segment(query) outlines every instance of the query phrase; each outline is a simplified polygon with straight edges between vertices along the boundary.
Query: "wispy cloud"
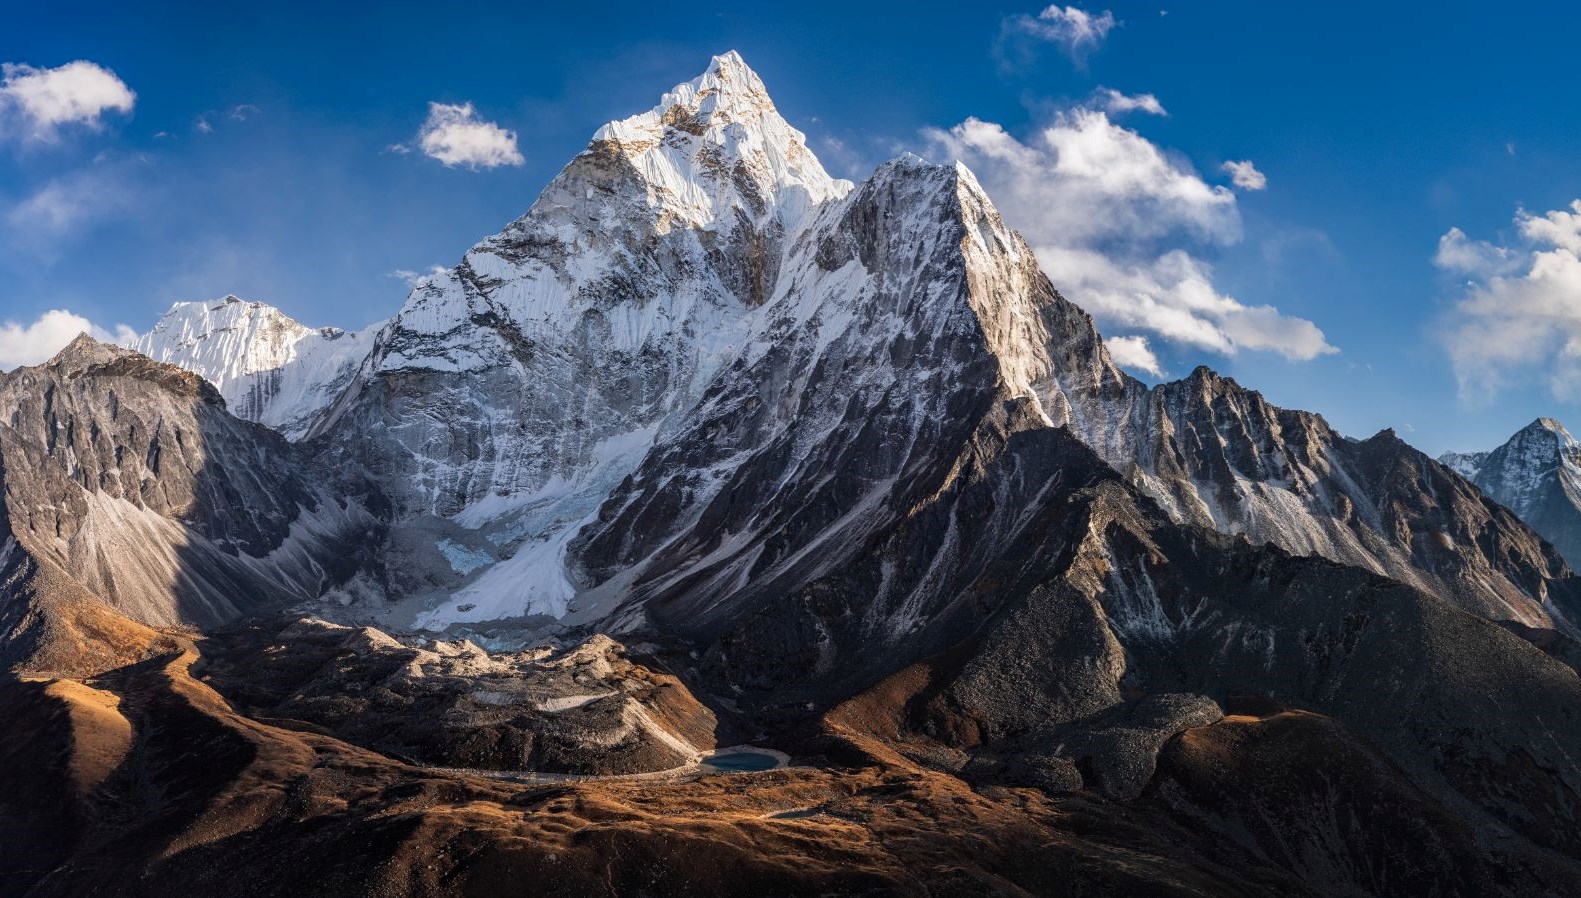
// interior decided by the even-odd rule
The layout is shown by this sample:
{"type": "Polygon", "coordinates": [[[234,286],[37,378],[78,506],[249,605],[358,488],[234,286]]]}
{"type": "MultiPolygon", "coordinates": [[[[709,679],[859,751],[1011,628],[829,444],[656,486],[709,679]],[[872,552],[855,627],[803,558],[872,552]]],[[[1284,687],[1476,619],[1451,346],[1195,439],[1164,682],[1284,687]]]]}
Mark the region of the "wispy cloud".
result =
{"type": "Polygon", "coordinates": [[[1581,199],[1567,207],[1538,215],[1519,209],[1514,220],[1521,241],[1513,247],[1471,239],[1457,227],[1441,236],[1434,261],[1439,268],[1467,278],[1463,294],[1440,325],[1440,337],[1454,367],[1462,399],[1476,404],[1493,399],[1517,376],[1545,378],[1553,396],[1562,401],[1581,401],[1581,250],[1581,199]]]}
{"type": "Polygon", "coordinates": [[[387,275],[405,282],[409,287],[416,287],[426,282],[432,278],[442,276],[448,273],[449,269],[439,265],[432,265],[425,273],[407,269],[396,269],[387,275]]]}
{"type": "Polygon", "coordinates": [[[233,106],[226,110],[206,110],[194,118],[193,129],[200,134],[207,135],[215,133],[217,121],[222,123],[226,121],[237,123],[243,123],[261,114],[261,108],[251,103],[241,103],[233,106]]]}
{"type": "Polygon", "coordinates": [[[1113,115],[1121,115],[1132,112],[1140,112],[1160,116],[1169,115],[1155,95],[1150,93],[1127,95],[1112,88],[1102,87],[1095,93],[1092,106],[1113,115]]]}
{"type": "Polygon", "coordinates": [[[1249,160],[1224,162],[1221,168],[1231,176],[1232,183],[1240,189],[1250,191],[1260,191],[1267,188],[1267,177],[1249,160]]]}
{"type": "Polygon", "coordinates": [[[1055,4],[1047,7],[1035,15],[1025,14],[1014,15],[1004,20],[1002,37],[1006,39],[1020,39],[1057,45],[1076,65],[1083,65],[1090,54],[1100,47],[1110,32],[1121,24],[1108,9],[1095,14],[1074,6],[1062,6],[1055,4]]]}
{"type": "Polygon", "coordinates": [[[1293,360],[1307,360],[1336,351],[1316,324],[1266,305],[1246,305],[1214,285],[1212,267],[1198,252],[1239,242],[1243,232],[1236,197],[1228,188],[1207,183],[1188,166],[1135,131],[1116,124],[1103,109],[1080,107],[1062,113],[1024,142],[994,123],[970,119],[948,130],[926,132],[938,150],[971,166],[1010,222],[1024,232],[1054,284],[1096,317],[1104,329],[1128,340],[1116,355],[1136,370],[1155,373],[1160,365],[1151,344],[1138,343],[1138,330],[1170,343],[1231,355],[1243,350],[1273,352],[1293,360]]]}
{"type": "Polygon", "coordinates": [[[408,153],[415,149],[449,167],[463,167],[473,170],[522,165],[525,161],[518,148],[516,133],[479,118],[471,102],[456,105],[430,102],[428,116],[420,129],[414,144],[397,144],[389,148],[392,152],[408,153]]]}
{"type": "Polygon", "coordinates": [[[93,324],[89,319],[64,309],[45,311],[38,319],[26,324],[10,320],[0,322],[0,370],[9,370],[18,366],[39,364],[49,359],[81,333],[87,333],[102,341],[126,344],[136,339],[136,331],[124,324],[117,324],[111,331],[93,324]]]}
{"type": "Polygon", "coordinates": [[[100,128],[106,113],[130,114],[135,104],[136,94],[109,69],[85,60],[77,60],[55,68],[37,68],[23,64],[6,63],[0,66],[0,135],[15,135],[26,141],[48,143],[58,140],[62,131],[74,127],[93,129],[100,128]]]}
{"type": "Polygon", "coordinates": [[[67,241],[79,236],[93,226],[134,205],[140,190],[136,175],[140,161],[101,157],[92,165],[48,180],[16,200],[0,214],[0,220],[6,239],[0,249],[25,252],[37,261],[50,262],[59,255],[67,241]]]}

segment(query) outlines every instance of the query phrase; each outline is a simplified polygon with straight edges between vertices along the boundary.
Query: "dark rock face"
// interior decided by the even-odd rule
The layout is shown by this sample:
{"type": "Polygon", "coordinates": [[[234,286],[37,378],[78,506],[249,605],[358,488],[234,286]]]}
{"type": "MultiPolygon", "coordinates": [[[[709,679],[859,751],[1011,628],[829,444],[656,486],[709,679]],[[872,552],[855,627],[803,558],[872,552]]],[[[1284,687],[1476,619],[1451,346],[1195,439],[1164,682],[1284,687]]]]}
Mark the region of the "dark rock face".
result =
{"type": "Polygon", "coordinates": [[[1258,394],[1201,367],[1184,381],[1160,385],[1150,391],[1134,457],[1138,482],[1176,517],[1276,545],[1294,553],[1318,555],[1381,573],[1449,598],[1480,616],[1541,627],[1564,626],[1581,599],[1575,578],[1559,555],[1515,515],[1484,497],[1473,485],[1385,431],[1363,442],[1344,439],[1315,414],[1274,408],[1258,394]]]}

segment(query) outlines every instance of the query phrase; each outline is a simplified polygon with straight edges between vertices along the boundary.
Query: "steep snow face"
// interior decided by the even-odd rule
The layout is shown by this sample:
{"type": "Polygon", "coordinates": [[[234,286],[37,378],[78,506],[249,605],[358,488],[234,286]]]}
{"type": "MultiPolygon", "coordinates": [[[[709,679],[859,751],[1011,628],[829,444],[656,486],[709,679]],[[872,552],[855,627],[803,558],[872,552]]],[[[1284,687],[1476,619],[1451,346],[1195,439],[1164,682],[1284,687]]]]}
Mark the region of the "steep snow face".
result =
{"type": "Polygon", "coordinates": [[[315,329],[300,324],[270,305],[227,296],[214,302],[177,302],[148,333],[140,337],[131,347],[155,360],[177,365],[199,374],[218,388],[230,411],[240,418],[269,426],[293,440],[300,438],[350,381],[370,347],[376,326],[354,334],[330,327],[315,329]]]}
{"type": "Polygon", "coordinates": [[[572,590],[561,563],[565,542],[681,412],[693,406],[712,377],[742,351],[757,311],[775,291],[785,255],[821,207],[848,194],[851,184],[828,177],[800,134],[778,114],[757,75],[734,52],[715,58],[703,76],[673,89],[649,112],[605,126],[542,193],[526,216],[474,247],[454,269],[415,287],[400,311],[379,333],[353,384],[312,433],[335,434],[336,451],[377,475],[403,519],[449,518],[473,536],[466,550],[498,560],[458,587],[448,583],[423,624],[562,613],[572,590]]]}
{"type": "Polygon", "coordinates": [[[1572,568],[1581,567],[1581,446],[1559,421],[1542,417],[1515,434],[1508,442],[1493,451],[1467,454],[1449,453],[1439,460],[1471,479],[1485,493],[1517,514],[1557,548],[1572,568]]]}

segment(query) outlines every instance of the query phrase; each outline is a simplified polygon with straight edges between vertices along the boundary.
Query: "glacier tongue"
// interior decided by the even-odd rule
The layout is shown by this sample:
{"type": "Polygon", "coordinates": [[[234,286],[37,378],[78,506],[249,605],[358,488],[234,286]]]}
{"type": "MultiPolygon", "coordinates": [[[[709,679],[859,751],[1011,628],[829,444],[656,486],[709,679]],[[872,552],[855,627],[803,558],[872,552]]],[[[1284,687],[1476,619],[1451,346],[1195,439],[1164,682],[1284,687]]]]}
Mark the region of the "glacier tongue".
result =
{"type": "Polygon", "coordinates": [[[370,346],[378,324],[354,334],[330,327],[316,329],[303,326],[275,308],[260,302],[248,302],[231,295],[212,302],[178,302],[131,347],[158,361],[175,364],[199,374],[216,386],[234,415],[274,428],[293,440],[306,434],[314,420],[348,384],[370,346]]]}

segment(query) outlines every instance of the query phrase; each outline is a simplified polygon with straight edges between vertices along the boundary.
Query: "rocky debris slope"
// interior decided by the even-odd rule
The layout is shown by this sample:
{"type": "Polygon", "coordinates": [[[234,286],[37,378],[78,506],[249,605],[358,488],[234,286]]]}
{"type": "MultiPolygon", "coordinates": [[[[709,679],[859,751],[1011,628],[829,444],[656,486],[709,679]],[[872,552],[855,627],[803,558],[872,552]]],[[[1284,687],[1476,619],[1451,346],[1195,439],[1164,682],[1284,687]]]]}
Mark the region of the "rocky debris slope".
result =
{"type": "Polygon", "coordinates": [[[622,646],[601,635],[574,646],[490,655],[468,640],[416,640],[412,646],[371,628],[351,628],[305,618],[280,628],[279,622],[218,634],[205,644],[205,662],[196,673],[255,716],[308,722],[357,744],[430,766],[557,774],[608,775],[658,772],[684,767],[715,747],[716,718],[677,679],[633,663],[622,646]]]}
{"type": "Polygon", "coordinates": [[[178,302],[145,334],[130,347],[156,361],[174,364],[201,375],[219,390],[231,412],[241,419],[267,425],[293,440],[300,439],[348,384],[368,351],[377,325],[353,334],[330,326],[316,329],[303,326],[272,306],[229,295],[213,302],[178,302]]]}
{"type": "Polygon", "coordinates": [[[1554,419],[1540,417],[1493,451],[1473,453],[1448,453],[1439,460],[1473,482],[1491,498],[1514,513],[1555,546],[1572,567],[1581,564],[1581,445],[1554,419]]]}
{"type": "Polygon", "coordinates": [[[4,490],[4,569],[18,585],[7,593],[6,617],[26,625],[5,634],[10,642],[48,626],[28,609],[98,604],[139,623],[161,627],[215,625],[249,611],[313,598],[356,571],[378,529],[360,503],[315,476],[279,434],[229,415],[216,388],[190,372],[82,336],[45,365],[18,369],[0,378],[0,469],[4,490]]]}
{"type": "Polygon", "coordinates": [[[771,895],[1070,894],[1284,896],[1420,894],[1563,895],[1571,883],[1563,859],[1496,852],[1409,784],[1368,745],[1328,718],[1302,712],[1245,711],[1183,732],[1159,753],[1157,776],[1139,799],[1122,805],[1093,792],[1033,789],[986,768],[953,773],[906,759],[868,736],[829,730],[807,743],[815,766],[677,781],[632,780],[540,786],[416,767],[353,746],[301,723],[247,718],[190,673],[201,657],[189,646],[85,684],[60,680],[0,682],[0,710],[12,724],[0,736],[0,881],[9,893],[30,895],[228,893],[244,882],[249,895],[366,895],[370,891],[451,896],[495,895],[530,878],[544,895],[771,895]]]}

